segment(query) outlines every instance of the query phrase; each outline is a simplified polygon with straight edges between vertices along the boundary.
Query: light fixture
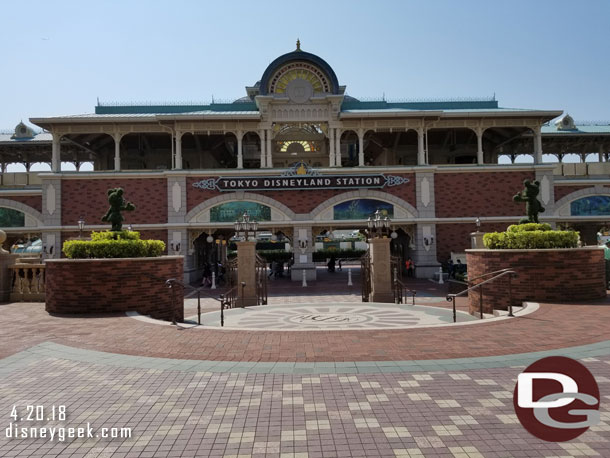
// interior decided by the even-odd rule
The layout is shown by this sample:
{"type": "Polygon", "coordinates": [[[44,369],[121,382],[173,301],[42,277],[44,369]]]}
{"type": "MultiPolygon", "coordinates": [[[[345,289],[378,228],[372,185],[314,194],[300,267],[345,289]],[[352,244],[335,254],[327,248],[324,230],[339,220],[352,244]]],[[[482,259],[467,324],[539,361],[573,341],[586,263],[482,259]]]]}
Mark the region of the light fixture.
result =
{"type": "Polygon", "coordinates": [[[237,235],[241,237],[245,240],[251,240],[252,238],[256,239],[256,233],[258,229],[258,222],[255,220],[250,221],[250,217],[246,210],[242,216],[242,221],[237,220],[234,224],[234,228],[237,235]]]}
{"type": "Polygon", "coordinates": [[[481,222],[480,218],[478,216],[475,220],[476,228],[477,228],[477,232],[480,232],[481,222]]]}
{"type": "Polygon", "coordinates": [[[380,210],[376,210],[373,216],[370,216],[367,221],[367,226],[369,230],[368,234],[370,238],[377,237],[383,237],[388,235],[391,222],[390,218],[388,216],[382,217],[380,210]]]}
{"type": "Polygon", "coordinates": [[[213,243],[214,239],[212,235],[208,235],[206,239],[206,242],[209,243],[213,243]]]}
{"type": "Polygon", "coordinates": [[[276,234],[272,234],[271,239],[273,242],[277,241],[278,238],[276,234]]]}
{"type": "Polygon", "coordinates": [[[396,231],[392,231],[390,235],[391,238],[393,239],[397,239],[398,235],[396,231]]]}
{"type": "Polygon", "coordinates": [[[127,228],[129,232],[130,231],[133,231],[133,227],[132,224],[129,224],[127,228]]]}
{"type": "Polygon", "coordinates": [[[83,216],[81,216],[77,223],[78,223],[79,231],[79,239],[82,238],[82,232],[84,228],[85,224],[85,222],[83,216]]]}

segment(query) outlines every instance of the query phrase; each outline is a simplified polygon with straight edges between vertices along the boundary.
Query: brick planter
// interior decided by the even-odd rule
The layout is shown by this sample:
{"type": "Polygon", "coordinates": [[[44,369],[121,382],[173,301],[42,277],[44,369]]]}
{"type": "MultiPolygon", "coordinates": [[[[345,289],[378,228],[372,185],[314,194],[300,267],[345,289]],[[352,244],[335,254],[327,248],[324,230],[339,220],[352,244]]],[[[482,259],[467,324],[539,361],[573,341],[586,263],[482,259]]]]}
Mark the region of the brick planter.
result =
{"type": "MultiPolygon", "coordinates": [[[[469,279],[488,273],[506,268],[514,270],[518,274],[511,280],[513,305],[520,305],[524,301],[547,302],[561,302],[584,301],[606,297],[604,250],[595,246],[571,249],[502,250],[466,250],[469,279]]],[[[492,313],[494,309],[506,310],[508,306],[508,277],[503,277],[483,287],[483,313],[492,313]]],[[[469,292],[470,313],[479,313],[479,289],[469,292]]]]}
{"type": "MultiPolygon", "coordinates": [[[[165,284],[166,279],[175,278],[181,281],[183,277],[183,256],[163,256],[150,258],[90,259],[46,259],[46,311],[50,313],[65,314],[92,314],[134,311],[159,319],[171,320],[174,313],[172,309],[172,292],[165,284]]],[[[183,287],[177,287],[174,291],[176,299],[174,304],[176,321],[183,321],[184,316],[183,299],[183,287]]]]}

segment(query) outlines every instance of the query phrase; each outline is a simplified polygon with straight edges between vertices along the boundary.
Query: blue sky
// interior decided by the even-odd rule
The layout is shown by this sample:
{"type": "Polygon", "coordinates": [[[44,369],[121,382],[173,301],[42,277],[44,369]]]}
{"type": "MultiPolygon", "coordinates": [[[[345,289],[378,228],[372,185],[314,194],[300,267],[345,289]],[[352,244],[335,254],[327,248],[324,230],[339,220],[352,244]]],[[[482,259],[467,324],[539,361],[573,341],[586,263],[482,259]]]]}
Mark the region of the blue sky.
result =
{"type": "Polygon", "coordinates": [[[582,1],[380,1],[272,2],[216,1],[119,1],[100,2],[66,1],[7,2],[3,7],[3,24],[0,35],[4,56],[0,73],[0,129],[10,129],[22,118],[92,112],[98,96],[101,101],[137,102],[158,101],[208,101],[212,98],[231,100],[245,95],[244,87],[259,80],[266,66],[277,56],[294,49],[297,36],[301,39],[303,49],[323,57],[334,69],[340,81],[354,97],[421,98],[496,96],[503,107],[564,109],[577,120],[610,120],[610,70],[608,24],[610,17],[610,0],[582,1]]]}

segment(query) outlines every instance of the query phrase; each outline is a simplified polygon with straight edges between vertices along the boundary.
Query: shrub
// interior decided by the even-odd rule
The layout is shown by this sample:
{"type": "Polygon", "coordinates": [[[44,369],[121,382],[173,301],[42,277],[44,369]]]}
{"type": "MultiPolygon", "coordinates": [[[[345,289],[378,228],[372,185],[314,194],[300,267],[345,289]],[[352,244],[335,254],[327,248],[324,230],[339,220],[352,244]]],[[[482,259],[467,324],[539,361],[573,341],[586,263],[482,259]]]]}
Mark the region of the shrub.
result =
{"type": "Polygon", "coordinates": [[[485,234],[483,238],[484,244],[488,249],[534,249],[557,248],[573,248],[577,247],[579,238],[578,232],[570,231],[551,230],[550,224],[526,223],[528,224],[513,225],[508,228],[506,232],[495,232],[485,234]]]}
{"type": "Polygon", "coordinates": [[[64,242],[63,247],[63,251],[66,257],[73,259],[100,258],[155,257],[159,256],[165,251],[165,243],[159,240],[141,240],[139,232],[130,231],[104,232],[92,232],[91,236],[91,240],[72,240],[64,242]]]}

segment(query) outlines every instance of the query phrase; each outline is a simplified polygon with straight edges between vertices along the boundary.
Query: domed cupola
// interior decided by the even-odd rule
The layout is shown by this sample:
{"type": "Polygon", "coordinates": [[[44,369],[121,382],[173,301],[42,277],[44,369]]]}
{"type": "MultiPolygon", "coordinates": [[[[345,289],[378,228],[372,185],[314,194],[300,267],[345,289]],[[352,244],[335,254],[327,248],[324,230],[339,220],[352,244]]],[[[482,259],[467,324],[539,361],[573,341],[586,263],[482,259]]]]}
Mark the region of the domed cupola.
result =
{"type": "Polygon", "coordinates": [[[15,128],[14,133],[11,137],[11,139],[19,140],[22,139],[29,139],[34,138],[36,134],[34,133],[33,129],[27,126],[21,121],[15,128]]]}
{"type": "Polygon", "coordinates": [[[300,41],[297,39],[297,46],[295,51],[283,55],[277,58],[267,67],[261,79],[259,89],[261,95],[270,95],[277,94],[286,96],[296,103],[302,103],[308,100],[313,96],[319,94],[342,94],[345,88],[339,86],[336,75],[328,63],[318,56],[301,50],[300,41]]]}

